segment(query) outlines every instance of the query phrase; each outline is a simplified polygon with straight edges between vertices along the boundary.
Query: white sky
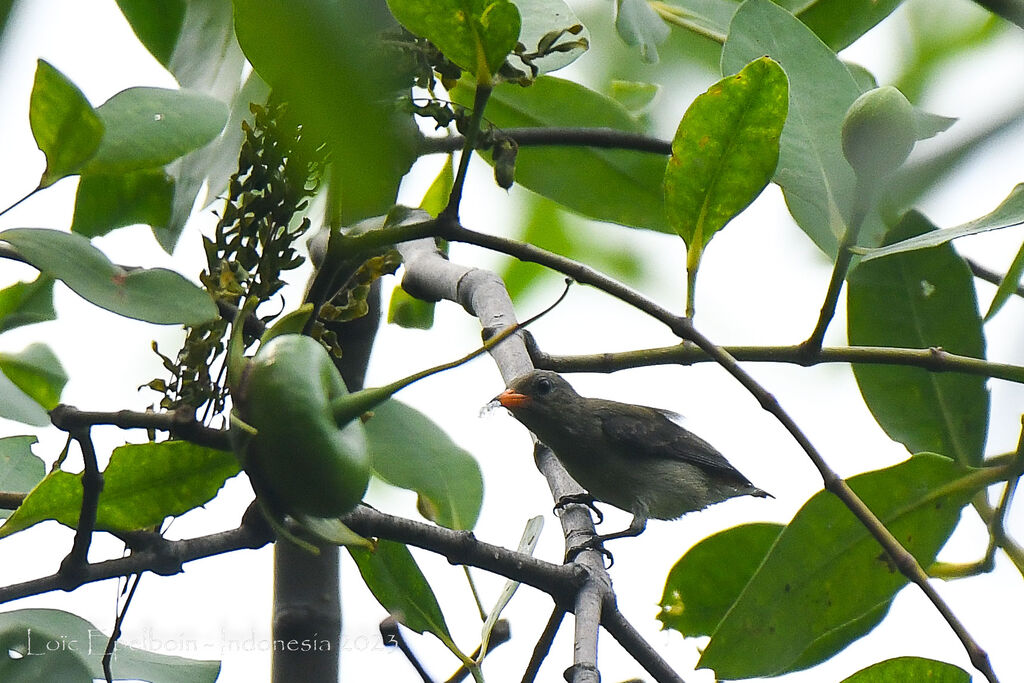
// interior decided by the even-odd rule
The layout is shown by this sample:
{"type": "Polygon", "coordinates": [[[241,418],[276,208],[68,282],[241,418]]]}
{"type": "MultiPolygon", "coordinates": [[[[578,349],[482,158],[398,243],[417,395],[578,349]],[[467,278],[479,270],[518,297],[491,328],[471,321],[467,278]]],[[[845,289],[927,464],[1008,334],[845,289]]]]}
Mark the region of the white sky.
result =
{"type": "MultiPolygon", "coordinates": [[[[572,378],[581,393],[661,406],[686,414],[689,427],[716,445],[751,481],[775,494],[776,500],[735,500],[674,523],[653,521],[642,538],[618,542],[612,574],[622,610],[689,682],[713,681],[709,671],[691,672],[702,643],[657,630],[656,613],[665,574],[682,552],[708,534],[746,521],[786,521],[821,484],[812,467],[783,429],[719,369],[707,364],[691,368],[666,367],[572,378]]],[[[34,0],[0,59],[5,98],[0,104],[0,206],[7,206],[35,186],[44,164],[28,129],[27,107],[36,58],[45,58],[73,80],[95,104],[132,85],[174,86],[173,81],[135,40],[113,1],[34,0]]],[[[705,258],[698,295],[699,327],[719,343],[789,343],[805,338],[815,319],[830,271],[827,262],[793,226],[774,187],[718,237],[705,258]]],[[[200,658],[223,658],[223,681],[269,680],[270,548],[194,562],[177,578],[144,577],[125,626],[126,640],[140,639],[166,650],[194,642],[200,658]]],[[[498,373],[486,358],[405,389],[399,397],[428,413],[479,460],[485,475],[485,506],[475,533],[488,542],[514,547],[528,517],[542,513],[548,522],[536,554],[545,559],[560,560],[563,546],[544,481],[533,469],[527,431],[498,411],[481,420],[478,409],[502,388],[498,373]]],[[[0,336],[0,350],[15,350],[41,338],[52,346],[72,376],[63,400],[88,409],[145,408],[155,395],[135,388],[162,372],[147,346],[155,337],[166,351],[176,349],[177,331],[122,319],[90,306],[59,285],[56,299],[61,321],[24,328],[0,336]]],[[[907,454],[881,432],[862,403],[848,367],[751,366],[750,371],[774,393],[841,475],[892,465],[907,454]]],[[[632,349],[675,342],[664,328],[593,290],[578,287],[558,312],[536,324],[533,332],[548,352],[575,353],[632,349]]],[[[969,666],[958,642],[915,588],[901,592],[884,624],[822,668],[779,679],[800,683],[840,679],[874,660],[915,653],[969,666]]],[[[963,66],[923,104],[936,113],[960,117],[963,130],[981,124],[983,115],[1020,100],[1021,39],[1019,32],[963,66]]],[[[1024,668],[1019,636],[994,615],[1024,600],[1021,578],[1001,559],[993,575],[938,586],[1005,678],[1024,668]]],[[[992,210],[1019,180],[1024,147],[1019,130],[990,147],[938,196],[928,197],[924,210],[940,227],[954,225],[992,210]]],[[[440,304],[434,333],[384,328],[370,368],[368,383],[377,385],[450,358],[478,344],[478,325],[452,303],[440,304]]],[[[342,578],[346,640],[342,658],[344,679],[412,680],[412,671],[398,652],[380,649],[376,626],[385,613],[368,594],[346,556],[342,578]]],[[[600,237],[642,251],[653,274],[645,293],[675,309],[683,307],[683,245],[669,236],[596,225],[600,237]]],[[[50,574],[70,547],[72,532],[49,523],[3,541],[5,562],[0,565],[0,585],[50,574]]],[[[191,276],[202,267],[196,232],[212,223],[208,213],[185,233],[174,261],[162,253],[145,228],[124,228],[96,242],[115,262],[172,266],[191,276]]],[[[487,660],[496,681],[505,670],[519,676],[551,607],[547,597],[523,587],[505,612],[514,637],[487,660]]],[[[418,550],[415,554],[433,584],[457,641],[468,651],[475,647],[479,632],[461,570],[418,550]]],[[[116,610],[118,584],[108,582],[13,603],[5,608],[52,606],[75,612],[108,631],[116,610]]],[[[508,228],[519,193],[497,190],[487,168],[469,179],[465,224],[488,231],[508,228]],[[495,206],[510,210],[495,218],[495,206]]],[[[69,227],[76,180],[68,178],[2,218],[0,227],[69,227]]],[[[234,526],[252,493],[239,479],[207,508],[175,521],[171,534],[184,537],[234,526]]],[[[994,381],[989,453],[1011,450],[1017,439],[1022,388],[994,381]]],[[[843,55],[872,68],[882,81],[891,76],[902,25],[894,18],[843,55]]],[[[992,359],[1023,363],[1020,324],[1024,303],[1015,299],[986,330],[992,359]]],[[[957,247],[1002,270],[1020,245],[1021,230],[1012,229],[970,239],[957,247]]],[[[980,526],[968,511],[969,521],[942,554],[948,560],[974,560],[985,548],[980,526]]],[[[602,636],[602,676],[609,682],[643,674],[612,640],[602,636]]],[[[412,646],[440,680],[457,664],[435,640],[412,636],[412,646]]],[[[415,517],[414,495],[374,485],[369,500],[385,511],[415,517]]],[[[571,628],[563,627],[541,679],[555,681],[571,662],[571,628]]],[[[435,158],[417,166],[401,196],[414,205],[440,162],[435,158]]],[[[490,268],[497,260],[471,247],[453,246],[452,260],[490,268]]],[[[51,463],[63,442],[51,429],[35,451],[51,463]]],[[[30,268],[3,263],[0,286],[34,276],[30,268]]],[[[475,573],[486,601],[495,598],[504,580],[475,573]]],[[[118,556],[120,547],[98,535],[92,558],[118,556]]],[[[523,318],[557,295],[553,290],[521,304],[523,318]]],[[[106,447],[145,436],[103,429],[106,447]]],[[[831,326],[826,343],[843,344],[843,319],[831,326]]],[[[0,436],[30,433],[23,425],[1,422],[0,436]]],[[[624,526],[629,516],[610,511],[608,529],[624,526]]],[[[1019,539],[1024,533],[1019,511],[1009,525],[1019,539]]],[[[994,288],[978,285],[983,310],[994,288]]]]}

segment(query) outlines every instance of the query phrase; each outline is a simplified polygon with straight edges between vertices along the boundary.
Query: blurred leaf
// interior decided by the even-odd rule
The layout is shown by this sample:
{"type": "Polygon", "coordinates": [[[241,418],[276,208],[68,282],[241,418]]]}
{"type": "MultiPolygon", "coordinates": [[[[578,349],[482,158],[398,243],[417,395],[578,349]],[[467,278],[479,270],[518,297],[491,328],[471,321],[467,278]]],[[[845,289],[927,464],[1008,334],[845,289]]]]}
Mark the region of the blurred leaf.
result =
{"type": "Polygon", "coordinates": [[[104,235],[117,228],[137,224],[144,224],[159,228],[168,224],[171,214],[171,204],[174,197],[174,181],[160,168],[118,174],[83,174],[78,184],[71,230],[88,238],[104,235]]]}
{"type": "Polygon", "coordinates": [[[0,333],[23,326],[57,319],[53,304],[53,278],[42,274],[31,282],[18,282],[0,291],[0,333]]]}
{"type": "Polygon", "coordinates": [[[226,105],[218,100],[197,92],[147,87],[134,87],[116,94],[95,110],[106,130],[96,154],[81,168],[84,173],[108,174],[123,173],[162,166],[206,144],[220,134],[224,127],[228,113],[226,105]]]}
{"type": "Polygon", "coordinates": [[[427,212],[431,217],[436,218],[443,210],[448,203],[451,190],[454,184],[454,173],[452,156],[448,155],[442,168],[423,196],[419,208],[427,212]]]}
{"type": "Polygon", "coordinates": [[[786,120],[788,101],[787,78],[780,66],[769,58],[760,58],[745,66],[739,73],[722,79],[693,101],[678,125],[672,144],[672,153],[664,175],[665,205],[669,220],[687,246],[687,267],[692,285],[705,247],[716,233],[741,212],[760,194],[773,175],[779,158],[779,138],[786,120]]]}
{"type": "MultiPolygon", "coordinates": [[[[103,474],[104,482],[96,518],[96,528],[100,530],[127,531],[144,529],[160,523],[168,516],[176,516],[209,502],[229,478],[239,473],[238,463],[232,452],[216,450],[181,441],[169,441],[158,443],[128,444],[115,449],[103,474]]],[[[0,539],[46,520],[55,520],[74,529],[77,525],[82,506],[82,475],[56,470],[48,474],[0,529],[0,539]]]]}
{"type": "Polygon", "coordinates": [[[434,319],[435,302],[427,301],[414,297],[406,292],[399,284],[393,288],[389,304],[387,316],[387,322],[408,329],[421,329],[426,330],[432,327],[434,319]]]}
{"type": "Polygon", "coordinates": [[[112,264],[106,256],[81,235],[48,229],[18,228],[0,232],[0,239],[11,244],[23,258],[41,271],[63,282],[80,296],[94,304],[123,316],[157,324],[173,324],[194,325],[211,320],[218,316],[217,308],[209,294],[175,272],[161,268],[128,270],[112,264]]]}
{"type": "Polygon", "coordinates": [[[926,681],[930,683],[969,683],[971,678],[969,673],[954,665],[939,661],[916,657],[898,657],[873,664],[844,679],[841,683],[901,683],[905,681],[926,681]]]}
{"type": "MultiPolygon", "coordinates": [[[[848,108],[861,92],[847,68],[808,28],[789,13],[769,0],[746,0],[735,14],[722,53],[722,73],[734,73],[750,61],[766,55],[783,65],[789,80],[790,96],[788,118],[781,137],[779,161],[774,180],[782,189],[790,211],[803,231],[828,255],[834,258],[841,235],[845,232],[846,216],[852,205],[856,177],[843,155],[840,140],[840,128],[848,108]]],[[[871,215],[861,230],[861,243],[877,244],[885,230],[876,216],[871,215]]]]}
{"type": "MultiPolygon", "coordinates": [[[[23,609],[0,614],[0,650],[21,656],[0,656],[0,679],[8,683],[30,683],[38,681],[84,682],[89,683],[96,679],[106,680],[101,661],[109,636],[88,621],[67,612],[51,609],[23,609]]],[[[165,683],[214,683],[220,673],[220,662],[199,660],[148,652],[134,645],[117,642],[112,660],[112,671],[115,680],[141,680],[165,683]]]]}
{"type": "Polygon", "coordinates": [[[0,417],[35,426],[41,427],[50,425],[49,415],[36,400],[27,394],[9,379],[6,374],[0,372],[0,417]]]}
{"type": "Polygon", "coordinates": [[[428,3],[421,0],[388,0],[388,5],[396,19],[410,32],[428,39],[450,60],[474,76],[479,82],[489,82],[515,46],[520,34],[521,22],[519,9],[510,0],[432,0],[428,3]]]}
{"type": "Polygon", "coordinates": [[[658,616],[664,627],[678,631],[685,637],[710,635],[752,577],[783,529],[780,524],[756,523],[734,527],[707,537],[694,546],[675,563],[666,580],[658,616]]]}
{"type": "Polygon", "coordinates": [[[302,122],[310,141],[325,141],[332,160],[332,177],[340,198],[340,224],[349,225],[368,217],[385,214],[394,203],[398,183],[416,157],[413,150],[420,133],[408,114],[398,113],[393,104],[405,84],[393,68],[394,57],[383,50],[376,38],[393,21],[383,4],[339,3],[332,0],[234,0],[235,29],[239,44],[260,77],[290,106],[290,111],[302,122]]]}
{"type": "Polygon", "coordinates": [[[420,508],[433,512],[427,517],[442,526],[454,529],[472,529],[479,515],[483,493],[483,482],[479,467],[472,455],[454,443],[443,430],[426,416],[408,405],[392,399],[374,408],[373,417],[364,424],[371,452],[373,472],[393,485],[418,492],[421,500],[420,508]]]}
{"type": "MultiPolygon", "coordinates": [[[[888,346],[911,348],[941,348],[951,353],[985,359],[985,344],[971,270],[949,245],[927,250],[914,251],[860,265],[850,276],[847,294],[848,339],[851,345],[888,346]]],[[[929,451],[941,453],[971,466],[981,462],[988,424],[989,400],[985,377],[951,373],[936,373],[920,368],[855,364],[853,368],[860,390],[875,419],[890,437],[904,444],[912,452],[929,451]]],[[[934,229],[923,216],[912,211],[892,230],[889,240],[896,241],[934,229]]]]}
{"type": "MultiPolygon", "coordinates": [[[[45,466],[42,460],[31,452],[31,446],[38,441],[35,436],[13,436],[0,439],[0,487],[4,492],[27,493],[39,483],[45,476],[45,466]]],[[[12,512],[5,509],[0,509],[0,518],[7,518],[12,512]]]]}
{"type": "Polygon", "coordinates": [[[873,73],[866,68],[858,64],[849,62],[843,62],[862,93],[877,88],[879,85],[876,78],[873,73]]]}
{"type": "MultiPolygon", "coordinates": [[[[661,187],[666,161],[662,155],[648,152],[590,147],[566,147],[520,146],[516,164],[516,182],[577,212],[595,219],[672,233],[663,210],[664,201],[661,187]]],[[[634,133],[644,133],[642,127],[621,104],[610,98],[572,82],[549,76],[539,77],[529,88],[507,84],[496,87],[487,106],[486,118],[498,128],[529,127],[603,127],[634,133]]],[[[468,107],[473,102],[473,88],[461,81],[452,94],[453,100],[468,107]]]]}
{"type": "Polygon", "coordinates": [[[657,63],[659,59],[657,45],[665,41],[672,30],[646,0],[616,0],[615,24],[618,34],[625,44],[639,48],[641,60],[646,63],[657,63]]]}
{"type": "Polygon", "coordinates": [[[1024,272],[1024,242],[1011,263],[1006,274],[1000,282],[984,319],[986,322],[994,316],[1017,290],[1024,272]]]}
{"type": "Polygon", "coordinates": [[[14,353],[0,353],[0,370],[20,389],[47,410],[51,410],[59,403],[62,391],[67,382],[67,376],[58,358],[47,345],[40,343],[33,343],[20,352],[14,353]]]}
{"type": "Polygon", "coordinates": [[[864,251],[862,262],[868,261],[895,254],[937,246],[957,238],[1024,224],[1024,182],[1014,187],[1009,196],[993,211],[981,217],[954,227],[928,231],[922,234],[877,248],[864,251]]]}
{"type": "Polygon", "coordinates": [[[884,19],[901,4],[903,0],[787,0],[777,3],[796,14],[799,20],[811,28],[824,43],[837,52],[851,44],[884,19]]]}
{"type": "MultiPolygon", "coordinates": [[[[560,48],[531,61],[540,74],[549,73],[571,64],[585,52],[590,41],[590,33],[580,21],[570,6],[561,0],[512,0],[519,10],[521,25],[518,41],[525,47],[527,53],[536,51],[552,32],[567,31],[552,44],[560,48]],[[570,49],[563,49],[570,41],[576,44],[570,49]],[[568,32],[570,28],[579,30],[575,34],[568,32]]],[[[508,56],[508,61],[511,66],[527,74],[531,73],[529,66],[514,53],[508,56]]]]}
{"type": "Polygon", "coordinates": [[[348,546],[348,551],[357,565],[364,581],[379,603],[400,623],[418,633],[431,632],[446,644],[453,643],[442,612],[433,591],[409,550],[404,544],[379,538],[373,551],[348,546]]]}
{"type": "MultiPolygon", "coordinates": [[[[769,554],[716,629],[697,666],[713,669],[718,678],[729,679],[777,675],[792,670],[797,660],[803,668],[816,662],[799,659],[815,642],[873,612],[891,600],[907,581],[857,518],[832,494],[823,490],[810,499],[781,533],[769,554]]],[[[962,508],[986,481],[947,458],[923,453],[893,467],[852,477],[847,483],[921,564],[930,564],[958,522],[962,508]]],[[[819,662],[864,633],[848,633],[845,643],[833,643],[832,652],[820,652],[819,662]]]]}
{"type": "Polygon", "coordinates": [[[914,113],[915,119],[915,130],[918,140],[922,140],[930,138],[949,129],[958,119],[954,117],[948,117],[928,112],[915,107],[914,113]]]}
{"type": "Polygon", "coordinates": [[[164,66],[168,65],[184,21],[186,7],[191,4],[201,4],[194,2],[190,3],[185,0],[164,0],[156,4],[149,0],[117,0],[117,4],[139,40],[156,59],[164,66]]]}
{"type": "Polygon", "coordinates": [[[656,84],[621,80],[612,80],[610,94],[612,98],[618,102],[630,113],[635,116],[643,113],[653,103],[660,91],[660,86],[656,84]]]}
{"type": "MultiPolygon", "coordinates": [[[[520,221],[521,231],[518,239],[558,254],[586,262],[593,267],[615,278],[630,283],[637,283],[645,274],[640,251],[623,246],[622,241],[602,239],[602,234],[611,230],[610,226],[592,223],[568,213],[559,205],[547,198],[531,193],[520,221]]],[[[563,276],[539,265],[517,259],[509,259],[500,274],[511,297],[516,301],[544,282],[563,282],[563,276]]]]}
{"type": "Polygon", "coordinates": [[[36,143],[47,159],[47,166],[39,183],[39,188],[44,188],[69,175],[75,174],[96,152],[104,135],[104,124],[81,91],[61,73],[47,62],[38,59],[36,73],[29,106],[29,120],[36,143]]]}

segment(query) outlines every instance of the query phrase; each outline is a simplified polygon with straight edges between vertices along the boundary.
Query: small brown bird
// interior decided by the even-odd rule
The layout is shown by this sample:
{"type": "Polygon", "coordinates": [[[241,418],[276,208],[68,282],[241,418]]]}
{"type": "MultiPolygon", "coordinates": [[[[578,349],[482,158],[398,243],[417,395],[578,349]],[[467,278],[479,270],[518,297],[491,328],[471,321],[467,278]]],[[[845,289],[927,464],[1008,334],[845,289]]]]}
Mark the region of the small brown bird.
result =
{"type": "Polygon", "coordinates": [[[736,496],[771,497],[768,493],[755,486],[738,471],[712,446],[673,421],[675,414],[660,409],[580,396],[565,379],[553,371],[535,370],[512,380],[508,389],[495,399],[551,449],[570,475],[594,498],[633,514],[631,525],[621,532],[597,536],[587,545],[595,545],[609,539],[640,535],[649,518],[670,520],[736,496]]]}

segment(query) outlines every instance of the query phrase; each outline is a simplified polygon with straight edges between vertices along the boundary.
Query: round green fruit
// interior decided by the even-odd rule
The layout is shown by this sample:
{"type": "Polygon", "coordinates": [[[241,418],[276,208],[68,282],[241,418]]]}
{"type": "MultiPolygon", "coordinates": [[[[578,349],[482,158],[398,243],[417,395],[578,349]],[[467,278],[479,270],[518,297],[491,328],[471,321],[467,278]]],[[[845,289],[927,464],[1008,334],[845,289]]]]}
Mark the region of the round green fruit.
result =
{"type": "Polygon", "coordinates": [[[264,344],[247,366],[235,397],[237,416],[256,433],[238,425],[232,427],[236,452],[257,493],[276,512],[324,517],[337,517],[351,510],[364,496],[370,476],[370,459],[362,423],[356,419],[338,428],[332,415],[331,400],[348,393],[346,386],[326,350],[315,340],[299,334],[283,334],[264,344]]]}
{"type": "Polygon", "coordinates": [[[909,155],[917,139],[915,124],[914,108],[899,90],[891,86],[884,86],[866,92],[856,99],[847,111],[842,127],[842,146],[844,154],[858,176],[864,180],[886,175],[900,166],[909,155]]]}

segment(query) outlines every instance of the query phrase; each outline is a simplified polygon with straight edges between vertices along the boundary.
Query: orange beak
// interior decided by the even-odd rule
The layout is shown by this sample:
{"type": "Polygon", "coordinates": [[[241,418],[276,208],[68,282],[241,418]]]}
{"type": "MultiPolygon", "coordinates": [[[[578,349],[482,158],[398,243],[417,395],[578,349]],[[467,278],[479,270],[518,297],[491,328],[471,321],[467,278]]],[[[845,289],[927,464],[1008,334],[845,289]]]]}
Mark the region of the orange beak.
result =
{"type": "Polygon", "coordinates": [[[529,396],[515,391],[511,389],[508,389],[497,396],[496,399],[503,407],[510,409],[525,405],[531,400],[529,396]]]}

